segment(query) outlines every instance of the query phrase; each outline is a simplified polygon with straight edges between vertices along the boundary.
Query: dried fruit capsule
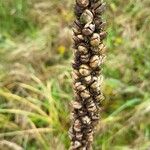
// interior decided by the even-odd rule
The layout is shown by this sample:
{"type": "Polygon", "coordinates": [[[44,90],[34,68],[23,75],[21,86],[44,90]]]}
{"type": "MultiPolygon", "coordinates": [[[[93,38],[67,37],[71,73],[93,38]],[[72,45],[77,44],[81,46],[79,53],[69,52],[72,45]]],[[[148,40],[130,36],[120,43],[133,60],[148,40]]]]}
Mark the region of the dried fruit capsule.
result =
{"type": "Polygon", "coordinates": [[[83,45],[79,45],[78,47],[78,51],[83,54],[87,54],[88,53],[88,49],[83,45]]]}
{"type": "Polygon", "coordinates": [[[82,144],[78,141],[75,141],[73,147],[71,148],[75,149],[79,148],[82,144]]]}
{"type": "Polygon", "coordinates": [[[89,91],[85,90],[82,92],[80,93],[82,94],[80,94],[83,99],[85,99],[90,98],[90,94],[89,91]]]}
{"type": "Polygon", "coordinates": [[[99,66],[100,64],[100,59],[98,55],[94,55],[90,60],[90,67],[95,68],[99,66]]]}
{"type": "Polygon", "coordinates": [[[93,24],[86,24],[82,31],[83,34],[87,36],[91,35],[95,30],[95,25],[93,24]]]}
{"type": "Polygon", "coordinates": [[[90,124],[91,123],[91,119],[87,116],[86,116],[82,118],[83,123],[86,124],[90,124]]]}
{"type": "Polygon", "coordinates": [[[92,81],[92,76],[90,75],[86,77],[84,77],[84,80],[86,84],[90,84],[92,81]]]}
{"type": "Polygon", "coordinates": [[[92,23],[93,19],[93,15],[91,11],[87,9],[82,13],[82,14],[80,18],[80,21],[85,24],[90,23],[92,23]]]}
{"type": "Polygon", "coordinates": [[[81,124],[80,120],[76,119],[78,120],[75,120],[74,125],[74,130],[78,132],[82,131],[81,130],[81,124]]]}
{"type": "Polygon", "coordinates": [[[76,84],[75,82],[75,87],[78,91],[82,91],[86,89],[86,87],[84,85],[83,86],[81,82],[77,82],[76,84]]]}
{"type": "Polygon", "coordinates": [[[76,101],[74,102],[73,102],[72,106],[76,109],[81,109],[82,107],[81,103],[80,103],[76,101]]]}
{"type": "Polygon", "coordinates": [[[83,134],[79,132],[77,132],[76,135],[76,137],[79,141],[82,140],[83,134]]]}
{"type": "Polygon", "coordinates": [[[80,59],[82,63],[86,63],[89,62],[90,57],[89,59],[90,55],[88,54],[84,55],[82,55],[81,54],[80,59]]]}
{"type": "Polygon", "coordinates": [[[99,46],[100,42],[100,35],[96,33],[95,32],[91,38],[90,42],[91,46],[95,47],[99,46]]]}
{"type": "Polygon", "coordinates": [[[86,65],[81,65],[79,71],[82,76],[86,76],[90,75],[91,71],[89,67],[86,65]]]}

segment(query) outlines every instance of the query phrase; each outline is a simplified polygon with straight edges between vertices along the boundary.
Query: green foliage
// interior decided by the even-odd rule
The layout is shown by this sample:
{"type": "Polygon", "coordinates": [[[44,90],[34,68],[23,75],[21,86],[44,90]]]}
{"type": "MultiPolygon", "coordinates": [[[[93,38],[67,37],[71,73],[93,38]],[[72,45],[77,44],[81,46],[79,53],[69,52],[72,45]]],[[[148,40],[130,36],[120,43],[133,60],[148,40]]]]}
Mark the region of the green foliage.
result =
{"type": "MultiPolygon", "coordinates": [[[[70,124],[70,120],[69,115],[71,110],[70,103],[73,98],[71,72],[71,63],[72,57],[71,52],[71,25],[74,18],[72,9],[73,7],[73,1],[66,0],[62,2],[57,0],[37,0],[0,0],[0,149],[1,147],[1,142],[4,139],[20,146],[26,150],[35,150],[39,149],[44,150],[63,150],[68,149],[69,145],[68,131],[70,124]]],[[[129,0],[125,1],[115,0],[114,1],[108,0],[107,3],[108,7],[105,16],[108,23],[107,28],[108,36],[105,42],[108,48],[107,56],[103,72],[105,78],[102,88],[106,99],[102,103],[102,119],[99,123],[94,143],[94,150],[147,150],[150,146],[150,81],[150,53],[149,49],[150,31],[149,25],[150,21],[149,12],[149,0],[129,0]]]]}

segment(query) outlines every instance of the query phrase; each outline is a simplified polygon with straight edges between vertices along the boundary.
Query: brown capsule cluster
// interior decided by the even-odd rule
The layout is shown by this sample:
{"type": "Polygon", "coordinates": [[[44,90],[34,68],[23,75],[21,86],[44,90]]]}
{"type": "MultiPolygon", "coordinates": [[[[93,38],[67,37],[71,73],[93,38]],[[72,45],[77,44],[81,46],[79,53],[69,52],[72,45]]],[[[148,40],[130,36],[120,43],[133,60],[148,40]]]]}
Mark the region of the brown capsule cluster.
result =
{"type": "Polygon", "coordinates": [[[72,114],[72,125],[69,131],[69,135],[71,139],[71,145],[70,150],[88,150],[92,149],[91,145],[93,141],[93,136],[96,125],[99,119],[100,105],[103,98],[101,91],[100,86],[102,82],[101,67],[105,57],[104,58],[105,47],[102,41],[106,36],[106,32],[104,31],[104,27],[106,23],[102,20],[102,14],[105,9],[105,3],[100,0],[76,0],[75,11],[76,19],[74,23],[73,30],[74,34],[73,38],[74,42],[74,58],[72,66],[73,68],[72,76],[73,78],[73,87],[74,91],[75,99],[72,104],[73,109],[72,114]]]}

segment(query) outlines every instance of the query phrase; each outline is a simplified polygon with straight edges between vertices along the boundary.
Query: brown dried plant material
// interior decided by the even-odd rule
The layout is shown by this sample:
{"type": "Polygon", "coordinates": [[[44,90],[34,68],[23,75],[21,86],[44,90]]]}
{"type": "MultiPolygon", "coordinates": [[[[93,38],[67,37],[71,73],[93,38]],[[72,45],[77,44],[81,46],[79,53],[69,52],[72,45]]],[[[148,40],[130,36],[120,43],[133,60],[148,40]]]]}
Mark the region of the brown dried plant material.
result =
{"type": "Polygon", "coordinates": [[[72,114],[72,125],[69,131],[69,136],[71,139],[71,143],[70,150],[91,150],[92,148],[93,136],[97,122],[98,123],[99,118],[100,106],[102,99],[103,101],[103,96],[101,90],[102,77],[101,72],[101,66],[103,62],[105,55],[104,53],[106,48],[103,43],[103,40],[106,36],[106,32],[104,31],[104,27],[106,23],[102,21],[102,14],[105,9],[105,3],[101,0],[76,0],[75,9],[76,20],[75,20],[73,28],[74,36],[73,35],[74,45],[74,59],[72,64],[73,70],[72,74],[73,82],[73,87],[75,96],[75,100],[72,104],[73,109],[72,114]]]}

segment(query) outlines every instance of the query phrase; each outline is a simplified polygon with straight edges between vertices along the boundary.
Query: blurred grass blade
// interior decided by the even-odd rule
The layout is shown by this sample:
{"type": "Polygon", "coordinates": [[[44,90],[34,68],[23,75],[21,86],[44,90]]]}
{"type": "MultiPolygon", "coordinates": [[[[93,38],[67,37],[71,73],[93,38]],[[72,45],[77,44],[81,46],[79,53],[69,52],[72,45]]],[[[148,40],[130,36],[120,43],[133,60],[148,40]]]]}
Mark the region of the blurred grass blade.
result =
{"type": "Polygon", "coordinates": [[[17,95],[11,93],[5,92],[2,90],[0,90],[0,96],[2,96],[6,98],[7,100],[12,101],[17,101],[21,104],[25,104],[23,105],[28,106],[31,108],[35,110],[40,114],[44,116],[48,116],[41,108],[32,103],[26,99],[17,95]]]}
{"type": "Polygon", "coordinates": [[[36,136],[33,134],[36,134],[34,133],[38,131],[40,133],[49,133],[53,131],[53,129],[49,128],[37,128],[35,129],[30,129],[18,131],[14,131],[10,132],[0,133],[0,138],[10,136],[22,135],[29,134],[33,136],[36,136]]]}
{"type": "Polygon", "coordinates": [[[134,98],[136,99],[129,100],[128,99],[126,103],[125,103],[115,111],[109,116],[111,117],[116,116],[118,114],[122,111],[126,109],[127,108],[132,106],[132,107],[139,103],[141,100],[141,99],[134,98]]]}

